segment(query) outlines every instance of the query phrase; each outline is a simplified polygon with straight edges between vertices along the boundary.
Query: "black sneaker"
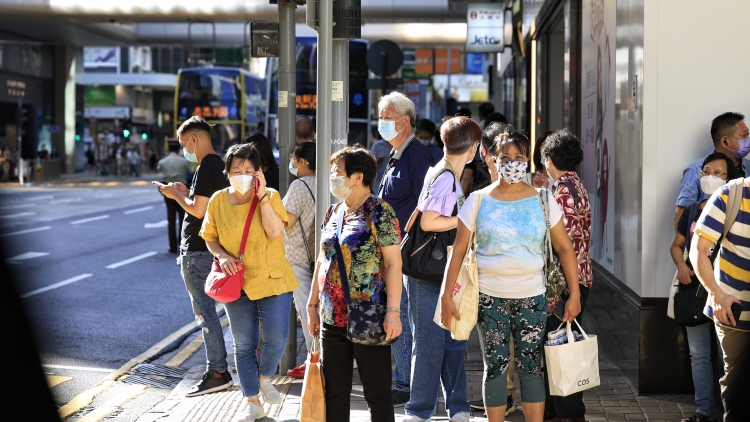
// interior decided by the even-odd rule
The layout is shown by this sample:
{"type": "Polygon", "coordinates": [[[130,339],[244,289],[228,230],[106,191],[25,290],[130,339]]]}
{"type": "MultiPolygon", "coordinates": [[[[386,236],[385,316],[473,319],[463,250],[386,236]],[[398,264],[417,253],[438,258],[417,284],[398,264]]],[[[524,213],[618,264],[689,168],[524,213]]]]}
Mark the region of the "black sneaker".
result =
{"type": "Polygon", "coordinates": [[[477,400],[469,401],[469,404],[471,408],[476,410],[480,410],[484,411],[485,407],[482,399],[477,400]]]}
{"type": "Polygon", "coordinates": [[[392,399],[394,408],[397,407],[404,407],[407,402],[409,401],[410,397],[410,391],[402,391],[393,389],[392,392],[392,399]]]}
{"type": "Polygon", "coordinates": [[[508,395],[505,415],[507,416],[516,411],[516,406],[514,401],[512,395],[508,395]]]}
{"type": "Polygon", "coordinates": [[[193,397],[226,389],[232,386],[233,382],[229,372],[225,372],[221,373],[214,370],[208,370],[203,376],[201,382],[193,386],[186,395],[186,397],[193,397]]]}

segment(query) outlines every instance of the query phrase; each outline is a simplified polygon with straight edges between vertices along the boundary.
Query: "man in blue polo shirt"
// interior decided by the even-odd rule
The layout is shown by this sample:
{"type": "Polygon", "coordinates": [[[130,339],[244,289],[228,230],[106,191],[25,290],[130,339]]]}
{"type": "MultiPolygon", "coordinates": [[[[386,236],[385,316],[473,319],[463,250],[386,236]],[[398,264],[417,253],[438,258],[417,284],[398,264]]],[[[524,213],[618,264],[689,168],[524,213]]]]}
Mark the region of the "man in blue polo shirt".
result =
{"type": "MultiPolygon", "coordinates": [[[[749,152],[739,145],[739,140],[749,137],[748,127],[744,121],[745,117],[742,113],[726,112],[713,119],[710,131],[716,153],[723,153],[732,159],[736,167],[736,174],[738,178],[750,177],[750,160],[744,157],[749,152]]],[[[700,181],[704,157],[692,163],[684,170],[676,205],[674,223],[676,228],[678,222],[685,209],[695,202],[701,202],[709,197],[702,191],[700,181]]]]}
{"type": "MultiPolygon", "coordinates": [[[[429,150],[421,142],[415,142],[414,128],[416,123],[416,115],[414,103],[402,93],[393,92],[380,98],[378,105],[379,121],[378,129],[382,138],[392,146],[388,164],[378,190],[378,196],[387,202],[395,209],[402,236],[404,235],[404,228],[416,207],[428,169],[436,164],[429,150]]],[[[405,282],[402,296],[401,309],[402,334],[392,348],[396,366],[394,375],[395,385],[393,392],[393,403],[395,407],[402,407],[409,401],[412,345],[412,336],[408,316],[408,297],[407,282],[405,282]]]]}

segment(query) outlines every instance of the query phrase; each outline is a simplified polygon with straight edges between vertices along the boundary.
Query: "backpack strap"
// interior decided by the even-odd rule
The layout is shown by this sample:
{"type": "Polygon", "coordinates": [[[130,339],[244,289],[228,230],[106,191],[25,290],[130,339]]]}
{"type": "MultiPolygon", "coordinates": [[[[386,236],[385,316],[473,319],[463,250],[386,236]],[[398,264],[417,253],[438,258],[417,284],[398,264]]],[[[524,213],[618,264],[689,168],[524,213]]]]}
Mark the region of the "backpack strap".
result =
{"type": "Polygon", "coordinates": [[[689,250],[691,243],[692,239],[692,235],[690,230],[690,226],[696,217],[699,211],[699,203],[695,202],[689,206],[687,213],[688,219],[688,226],[686,235],[685,250],[689,250]]]}
{"type": "Polygon", "coordinates": [[[734,223],[735,222],[739,212],[743,196],[744,178],[739,178],[729,182],[729,189],[726,207],[726,211],[724,224],[723,237],[725,238],[734,223]]]}
{"type": "Polygon", "coordinates": [[[574,199],[575,207],[578,208],[579,204],[579,200],[577,191],[574,184],[570,181],[566,180],[559,180],[564,184],[565,184],[574,199]]]}

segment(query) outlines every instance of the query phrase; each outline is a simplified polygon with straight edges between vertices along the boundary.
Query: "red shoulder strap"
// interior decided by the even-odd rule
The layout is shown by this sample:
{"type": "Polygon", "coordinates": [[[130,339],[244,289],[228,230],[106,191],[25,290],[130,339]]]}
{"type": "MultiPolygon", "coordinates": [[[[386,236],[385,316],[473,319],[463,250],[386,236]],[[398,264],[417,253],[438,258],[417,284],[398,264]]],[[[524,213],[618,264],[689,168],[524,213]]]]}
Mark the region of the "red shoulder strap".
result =
{"type": "Polygon", "coordinates": [[[247,240],[251,223],[258,204],[258,199],[257,195],[253,195],[253,199],[245,225],[242,238],[239,254],[241,261],[241,258],[244,253],[245,247],[247,240]]]}

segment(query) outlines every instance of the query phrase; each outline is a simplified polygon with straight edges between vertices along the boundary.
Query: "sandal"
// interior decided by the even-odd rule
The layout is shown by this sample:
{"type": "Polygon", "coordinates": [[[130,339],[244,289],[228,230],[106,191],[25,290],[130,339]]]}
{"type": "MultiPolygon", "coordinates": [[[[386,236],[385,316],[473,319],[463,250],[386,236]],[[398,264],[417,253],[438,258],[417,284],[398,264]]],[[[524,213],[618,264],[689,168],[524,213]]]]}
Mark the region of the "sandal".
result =
{"type": "Polygon", "coordinates": [[[687,418],[683,418],[681,422],[716,422],[716,421],[714,417],[698,413],[696,413],[691,416],[687,418]]]}

